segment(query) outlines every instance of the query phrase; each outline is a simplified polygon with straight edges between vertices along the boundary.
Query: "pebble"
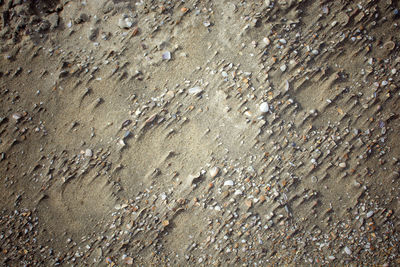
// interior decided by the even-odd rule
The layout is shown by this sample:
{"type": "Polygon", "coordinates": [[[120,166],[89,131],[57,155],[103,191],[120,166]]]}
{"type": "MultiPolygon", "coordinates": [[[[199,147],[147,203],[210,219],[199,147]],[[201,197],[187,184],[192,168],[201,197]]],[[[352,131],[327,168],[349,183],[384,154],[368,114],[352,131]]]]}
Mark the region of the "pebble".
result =
{"type": "Polygon", "coordinates": [[[282,44],[287,44],[287,41],[284,39],[279,39],[279,42],[282,44]]]}
{"type": "Polygon", "coordinates": [[[224,186],[233,186],[234,184],[233,180],[227,180],[224,182],[224,186]]]}
{"type": "Polygon", "coordinates": [[[18,113],[14,113],[12,116],[12,117],[17,123],[22,117],[22,115],[18,113]]]}
{"type": "Polygon", "coordinates": [[[128,29],[132,27],[133,26],[133,22],[131,18],[124,16],[122,17],[124,18],[120,18],[118,22],[118,26],[123,29],[128,29]]]}
{"type": "Polygon", "coordinates": [[[367,218],[369,218],[373,216],[374,214],[374,212],[373,211],[369,211],[366,215],[367,218]]]}
{"type": "Polygon", "coordinates": [[[197,95],[201,93],[203,90],[198,86],[194,86],[196,87],[193,87],[188,90],[189,94],[197,95]]]}
{"type": "Polygon", "coordinates": [[[163,60],[167,60],[167,61],[171,59],[171,53],[168,51],[167,51],[162,54],[162,58],[163,60]]]}
{"type": "Polygon", "coordinates": [[[352,253],[352,252],[347,246],[344,248],[344,252],[349,255],[353,254],[352,253]]]}
{"type": "Polygon", "coordinates": [[[261,113],[267,113],[269,110],[269,106],[267,102],[262,102],[259,107],[261,113]]]}
{"type": "Polygon", "coordinates": [[[252,200],[248,199],[245,200],[245,205],[249,208],[253,207],[252,206],[252,200]]]}
{"type": "Polygon", "coordinates": [[[280,66],[280,70],[283,72],[285,72],[287,68],[288,67],[284,64],[280,66]]]}
{"type": "Polygon", "coordinates": [[[91,148],[90,150],[89,148],[85,150],[85,157],[92,157],[93,154],[91,148]]]}
{"type": "Polygon", "coordinates": [[[347,166],[345,162],[341,162],[340,164],[339,162],[339,167],[344,168],[347,166]]]}
{"type": "Polygon", "coordinates": [[[268,37],[264,37],[263,40],[263,42],[266,43],[264,44],[268,46],[270,43],[270,39],[268,37]]]}

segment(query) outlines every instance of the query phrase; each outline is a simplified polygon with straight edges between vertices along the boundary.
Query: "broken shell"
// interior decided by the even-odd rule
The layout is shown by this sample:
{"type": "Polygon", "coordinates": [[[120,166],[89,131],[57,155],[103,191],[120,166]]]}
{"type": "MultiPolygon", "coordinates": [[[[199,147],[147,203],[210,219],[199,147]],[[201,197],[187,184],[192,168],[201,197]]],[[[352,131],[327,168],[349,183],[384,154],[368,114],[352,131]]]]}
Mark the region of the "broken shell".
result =
{"type": "Polygon", "coordinates": [[[218,174],[219,173],[219,169],[218,167],[214,167],[209,170],[209,175],[210,173],[211,178],[215,178],[218,174]]]}

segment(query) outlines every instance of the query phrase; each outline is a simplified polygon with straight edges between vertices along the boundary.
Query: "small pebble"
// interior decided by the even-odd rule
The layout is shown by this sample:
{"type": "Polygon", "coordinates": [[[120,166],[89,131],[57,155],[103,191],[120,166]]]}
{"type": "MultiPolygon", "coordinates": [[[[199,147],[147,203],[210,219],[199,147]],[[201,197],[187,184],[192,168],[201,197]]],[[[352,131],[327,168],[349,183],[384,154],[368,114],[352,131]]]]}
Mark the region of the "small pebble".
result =
{"type": "Polygon", "coordinates": [[[194,86],[196,87],[193,87],[188,90],[189,94],[197,95],[201,93],[203,90],[198,86],[194,86]]]}
{"type": "Polygon", "coordinates": [[[131,18],[127,17],[123,18],[120,18],[118,24],[119,27],[123,29],[128,29],[132,27],[133,26],[133,22],[131,18]]]}
{"type": "Polygon", "coordinates": [[[228,180],[224,182],[224,186],[233,186],[234,184],[235,183],[231,180],[228,180]]]}
{"type": "Polygon", "coordinates": [[[171,53],[168,51],[167,51],[162,54],[162,58],[163,60],[167,60],[167,61],[171,59],[171,53]]]}
{"type": "Polygon", "coordinates": [[[91,149],[86,149],[85,152],[85,157],[92,157],[93,154],[91,149]]]}
{"type": "Polygon", "coordinates": [[[261,113],[267,113],[269,110],[269,106],[267,102],[263,102],[261,103],[259,108],[261,113]]]}

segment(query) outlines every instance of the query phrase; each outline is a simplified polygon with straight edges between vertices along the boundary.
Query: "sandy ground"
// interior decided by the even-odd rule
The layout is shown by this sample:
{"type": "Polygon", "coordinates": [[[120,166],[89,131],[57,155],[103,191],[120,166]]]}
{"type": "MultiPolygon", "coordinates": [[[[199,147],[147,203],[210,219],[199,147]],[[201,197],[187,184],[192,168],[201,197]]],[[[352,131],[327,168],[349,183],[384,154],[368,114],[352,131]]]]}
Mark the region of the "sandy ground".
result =
{"type": "Polygon", "coordinates": [[[2,266],[124,266],[129,265],[214,266],[253,265],[367,265],[400,266],[399,246],[400,178],[399,114],[400,20],[398,1],[283,1],[206,1],[50,0],[22,1],[0,0],[0,196],[0,261],[2,266]]]}

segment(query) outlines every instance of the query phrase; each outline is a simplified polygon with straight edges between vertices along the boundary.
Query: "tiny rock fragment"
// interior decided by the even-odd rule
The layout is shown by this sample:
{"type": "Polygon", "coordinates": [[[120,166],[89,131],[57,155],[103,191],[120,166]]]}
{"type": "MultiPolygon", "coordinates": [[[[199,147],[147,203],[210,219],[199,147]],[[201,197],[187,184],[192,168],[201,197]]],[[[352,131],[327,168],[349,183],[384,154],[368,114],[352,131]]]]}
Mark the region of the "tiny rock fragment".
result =
{"type": "Polygon", "coordinates": [[[267,102],[262,102],[260,105],[259,109],[261,113],[267,113],[269,110],[269,106],[267,102]]]}
{"type": "Polygon", "coordinates": [[[352,253],[352,252],[347,246],[344,248],[344,252],[349,255],[353,254],[352,253]]]}
{"type": "Polygon", "coordinates": [[[188,90],[189,94],[195,95],[199,95],[203,90],[198,86],[194,86],[196,87],[193,87],[188,90]]]}
{"type": "Polygon", "coordinates": [[[118,22],[118,26],[123,29],[128,29],[132,27],[133,23],[132,19],[128,17],[123,16],[123,18],[120,18],[118,22]]]}
{"type": "Polygon", "coordinates": [[[344,168],[347,166],[345,162],[341,162],[340,164],[339,162],[339,167],[344,168]]]}
{"type": "Polygon", "coordinates": [[[167,220],[163,220],[162,223],[163,226],[165,227],[169,225],[169,221],[167,220]]]}
{"type": "Polygon", "coordinates": [[[162,59],[165,60],[169,61],[171,58],[171,53],[168,51],[164,52],[162,55],[162,59]]]}
{"type": "Polygon", "coordinates": [[[224,182],[224,186],[233,186],[234,184],[235,183],[231,180],[228,180],[224,182]]]}
{"type": "Polygon", "coordinates": [[[130,265],[134,264],[133,263],[133,258],[131,257],[127,257],[124,259],[125,263],[125,264],[130,265]]]}
{"type": "Polygon", "coordinates": [[[249,208],[253,207],[252,206],[252,200],[248,199],[245,200],[245,205],[249,208]]]}
{"type": "Polygon", "coordinates": [[[22,117],[22,115],[18,113],[14,113],[12,116],[12,117],[17,123],[22,117]]]}
{"type": "Polygon", "coordinates": [[[263,42],[266,43],[264,44],[268,46],[270,43],[270,39],[268,37],[264,37],[263,40],[263,42]]]}
{"type": "Polygon", "coordinates": [[[85,152],[85,157],[92,157],[93,154],[91,149],[86,149],[85,152]]]}
{"type": "Polygon", "coordinates": [[[369,211],[366,215],[367,218],[369,218],[373,216],[374,214],[374,212],[373,211],[369,211]]]}

